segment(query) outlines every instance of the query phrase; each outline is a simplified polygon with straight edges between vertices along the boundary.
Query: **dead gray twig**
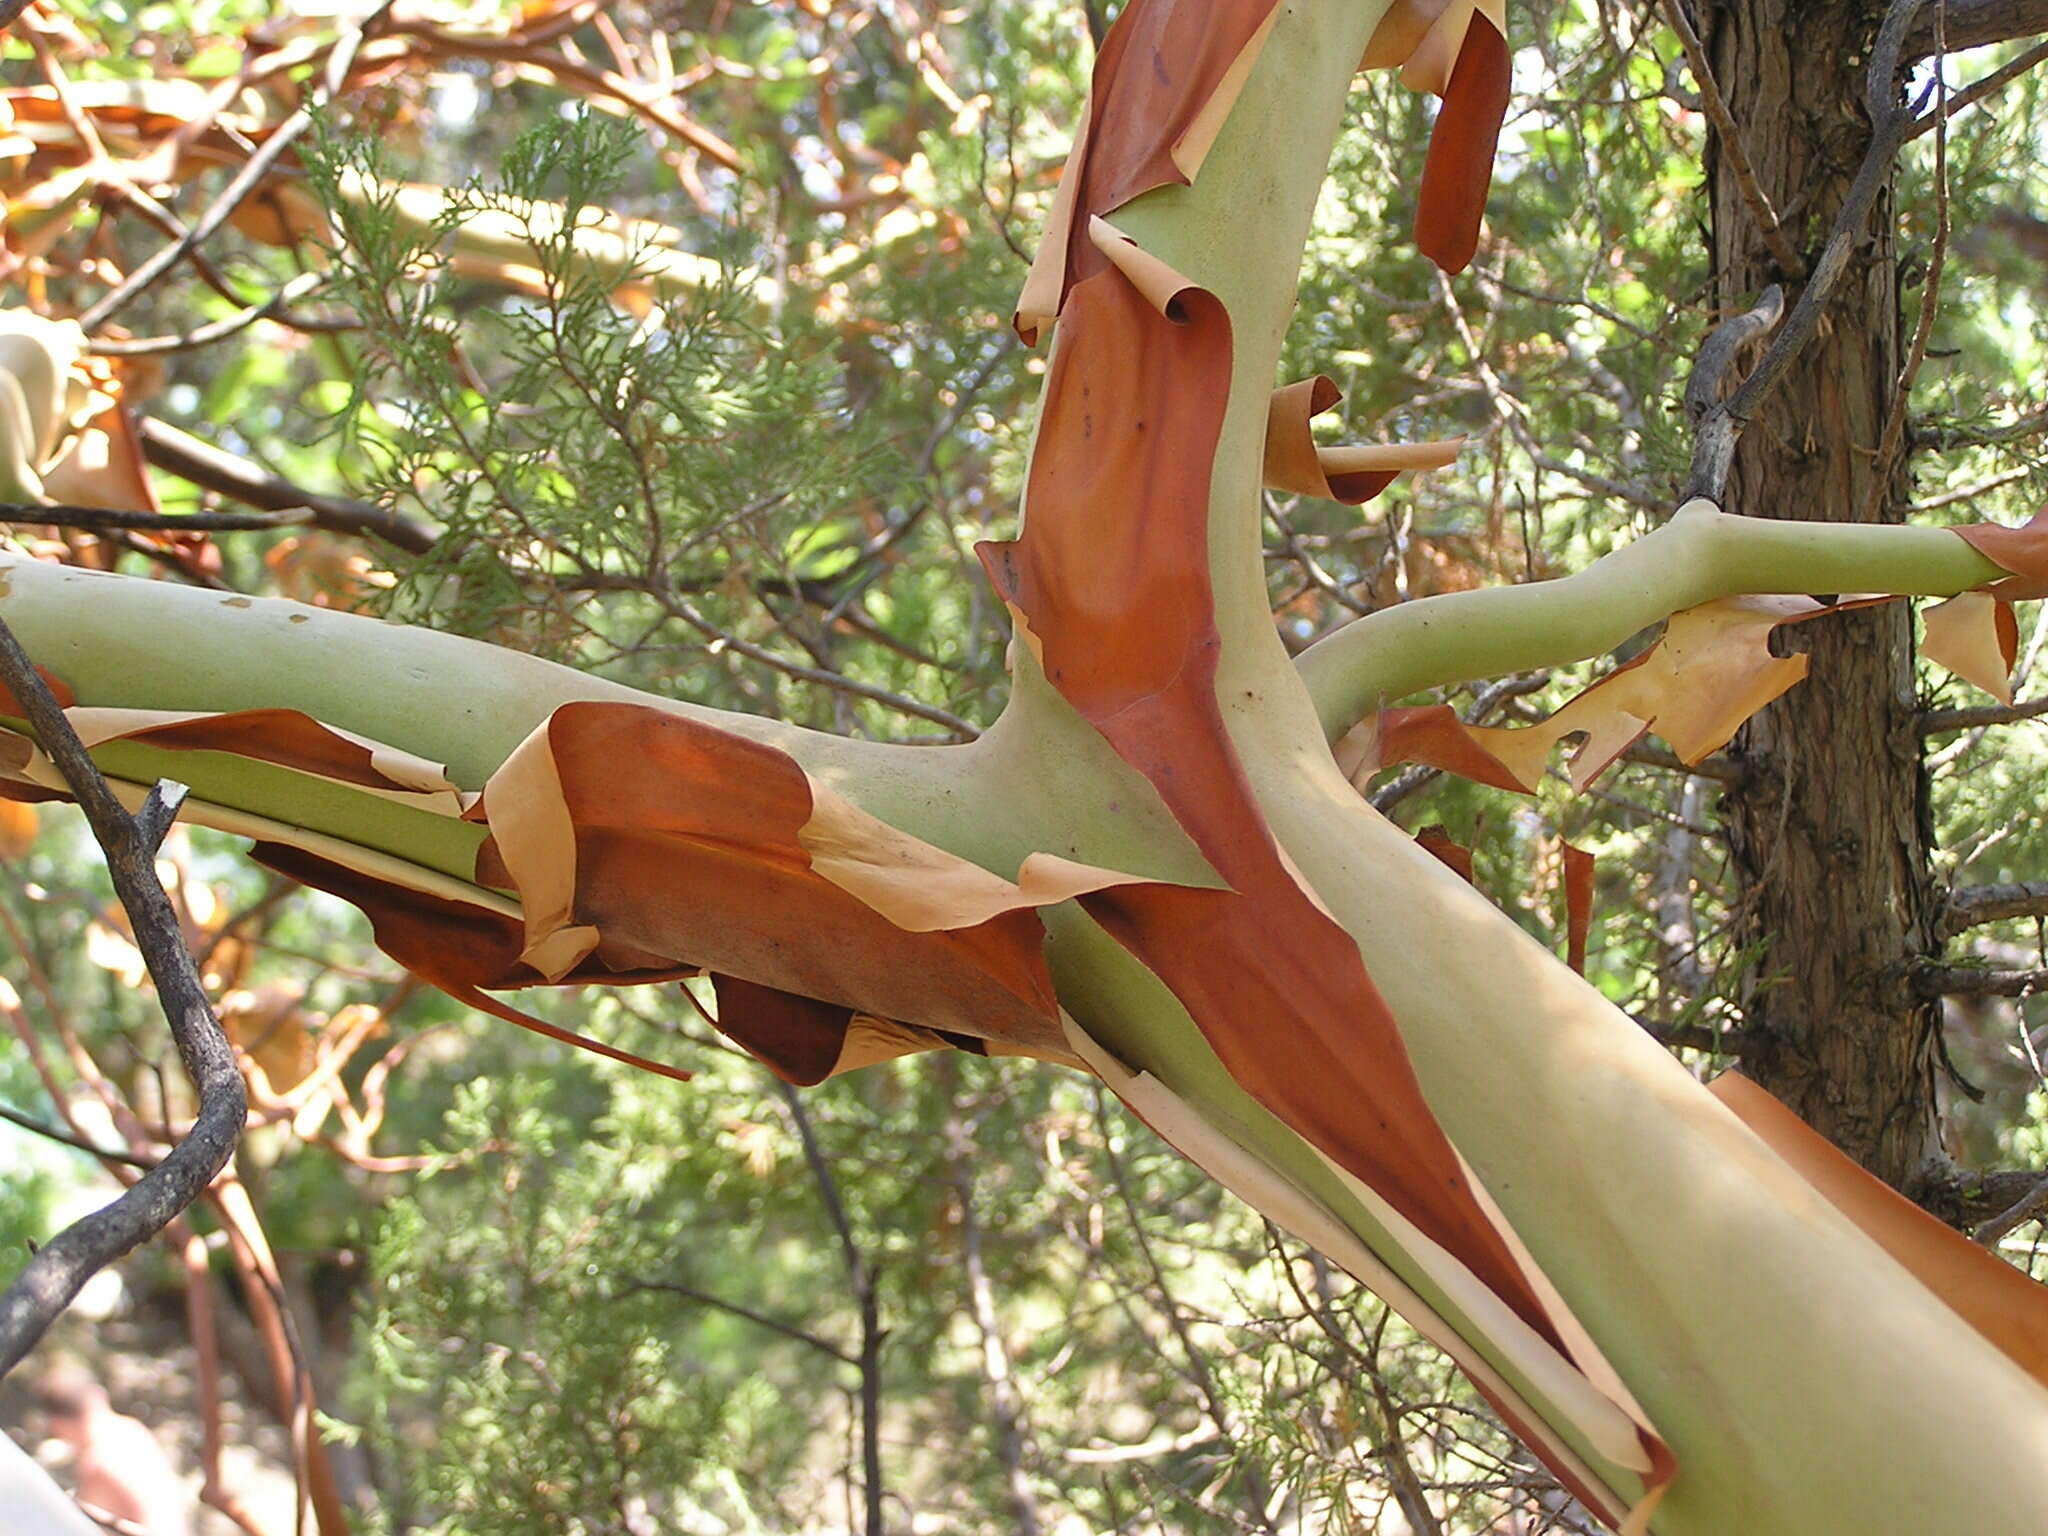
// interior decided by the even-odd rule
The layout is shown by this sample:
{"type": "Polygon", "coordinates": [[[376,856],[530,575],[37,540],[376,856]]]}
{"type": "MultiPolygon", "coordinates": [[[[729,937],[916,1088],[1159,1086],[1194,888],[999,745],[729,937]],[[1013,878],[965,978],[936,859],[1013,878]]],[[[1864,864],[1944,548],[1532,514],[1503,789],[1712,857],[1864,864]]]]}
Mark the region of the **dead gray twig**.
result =
{"type": "Polygon", "coordinates": [[[158,1163],[111,1203],[71,1224],[35,1253],[0,1299],[0,1376],[17,1364],[93,1275],[161,1230],[200,1195],[229,1160],[247,1118],[247,1094],[234,1051],[215,1016],[184,942],[177,917],[156,874],[154,857],[186,792],[184,786],[160,781],[132,817],[124,808],[72,729],[59,703],[4,621],[0,621],[0,674],[88,819],[166,1015],[176,1047],[200,1098],[191,1132],[158,1163]]]}

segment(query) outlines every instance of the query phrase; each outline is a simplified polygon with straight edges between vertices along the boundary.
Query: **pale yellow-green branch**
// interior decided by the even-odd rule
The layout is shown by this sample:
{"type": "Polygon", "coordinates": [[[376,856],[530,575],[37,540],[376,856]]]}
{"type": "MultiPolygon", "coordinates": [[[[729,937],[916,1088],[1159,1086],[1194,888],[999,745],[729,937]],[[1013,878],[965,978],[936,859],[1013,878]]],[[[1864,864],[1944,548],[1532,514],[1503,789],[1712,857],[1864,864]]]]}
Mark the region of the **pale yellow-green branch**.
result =
{"type": "Polygon", "coordinates": [[[1944,597],[1983,585],[2005,573],[1951,530],[1941,528],[1765,521],[1723,513],[1704,500],[1688,503],[1665,525],[1576,574],[1553,581],[1437,595],[1392,607],[1358,619],[1305,651],[1296,662],[1328,739],[1335,740],[1372,709],[1429,688],[1579,662],[1608,652],[1645,627],[1697,604],[1744,594],[1855,593],[1944,597]]]}

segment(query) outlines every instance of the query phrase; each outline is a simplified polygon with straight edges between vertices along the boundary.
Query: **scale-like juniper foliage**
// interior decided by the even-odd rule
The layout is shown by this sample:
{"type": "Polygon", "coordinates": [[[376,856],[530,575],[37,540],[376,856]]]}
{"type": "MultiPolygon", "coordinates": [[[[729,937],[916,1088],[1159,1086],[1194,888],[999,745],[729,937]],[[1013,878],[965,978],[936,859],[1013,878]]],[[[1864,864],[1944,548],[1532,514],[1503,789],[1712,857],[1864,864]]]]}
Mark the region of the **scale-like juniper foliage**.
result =
{"type": "Polygon", "coordinates": [[[536,125],[517,140],[492,177],[453,190],[424,220],[373,141],[325,137],[312,156],[314,181],[338,226],[336,285],[366,322],[361,368],[339,421],[377,497],[445,530],[435,549],[397,572],[384,611],[589,665],[641,645],[665,621],[686,631],[669,638],[703,642],[678,609],[741,627],[749,584],[830,579],[838,552],[818,539],[887,468],[890,452],[846,405],[829,338],[732,244],[694,292],[640,281],[658,254],[642,228],[628,233],[625,260],[589,250],[639,146],[632,132],[611,120],[585,113],[536,125]],[[463,259],[464,225],[516,228],[519,251],[488,274],[512,282],[483,286],[463,259]]]}

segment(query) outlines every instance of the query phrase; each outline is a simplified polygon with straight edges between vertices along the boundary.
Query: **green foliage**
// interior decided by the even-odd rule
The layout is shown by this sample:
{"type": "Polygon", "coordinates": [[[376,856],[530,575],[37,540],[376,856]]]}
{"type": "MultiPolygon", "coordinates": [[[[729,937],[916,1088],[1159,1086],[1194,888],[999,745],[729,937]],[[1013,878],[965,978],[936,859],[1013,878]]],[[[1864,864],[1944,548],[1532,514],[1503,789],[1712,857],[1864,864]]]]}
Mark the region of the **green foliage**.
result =
{"type": "Polygon", "coordinates": [[[398,189],[371,140],[325,140],[313,157],[313,173],[342,234],[337,283],[368,323],[341,422],[388,500],[420,511],[444,530],[437,548],[401,574],[386,611],[568,657],[659,617],[662,592],[713,589],[735,572],[780,568],[796,579],[830,578],[832,540],[821,537],[874,472],[878,449],[849,414],[818,336],[778,332],[769,300],[732,266],[704,290],[635,315],[612,300],[640,271],[585,260],[577,241],[616,195],[635,147],[628,129],[588,113],[531,128],[500,161],[498,183],[458,188],[427,229],[398,216],[398,189]],[[500,213],[515,220],[538,275],[538,295],[481,299],[435,260],[466,222],[500,213]],[[350,175],[387,181],[385,197],[342,196],[337,185],[350,175]],[[630,603],[592,595],[640,584],[630,603]],[[559,203],[558,219],[535,211],[559,203]]]}
{"type": "Polygon", "coordinates": [[[667,1156],[627,1114],[607,1113],[587,1122],[592,1138],[576,1149],[557,1143],[568,1119],[546,1104],[602,1094],[582,1073],[552,1083],[530,1076],[506,1088],[478,1080],[460,1094],[445,1123],[445,1156],[465,1171],[434,1174],[384,1210],[368,1252],[376,1277],[357,1402],[369,1445],[392,1474],[391,1527],[506,1536],[546,1529],[585,1536],[701,1521],[710,1505],[734,1515],[725,1472],[729,1430],[765,1405],[703,1376],[671,1326],[675,1307],[656,1292],[636,1290],[630,1277],[664,1262],[671,1236],[645,1219],[667,1156]]]}

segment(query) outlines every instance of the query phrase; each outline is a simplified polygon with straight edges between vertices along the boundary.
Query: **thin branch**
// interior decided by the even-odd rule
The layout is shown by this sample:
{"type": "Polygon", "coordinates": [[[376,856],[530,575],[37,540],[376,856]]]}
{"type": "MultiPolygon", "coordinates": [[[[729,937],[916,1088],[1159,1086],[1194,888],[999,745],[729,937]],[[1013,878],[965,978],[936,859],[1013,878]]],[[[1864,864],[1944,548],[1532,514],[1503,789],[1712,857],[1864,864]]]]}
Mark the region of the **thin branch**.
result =
{"type": "Polygon", "coordinates": [[[1696,763],[1686,763],[1669,749],[1644,742],[1640,742],[1622,751],[1622,760],[1641,765],[1703,778],[1726,784],[1741,782],[1743,772],[1726,756],[1713,754],[1696,763]]]}
{"type": "MultiPolygon", "coordinates": [[[[1957,51],[2048,33],[2048,0],[1948,0],[1946,49],[1957,51]]],[[[1908,62],[1915,62],[1937,51],[1937,34],[1932,21],[1913,26],[1907,33],[1903,51],[1908,62]]]]}
{"type": "Polygon", "coordinates": [[[212,532],[255,531],[313,525],[317,516],[309,509],[269,513],[158,513],[65,504],[0,502],[0,523],[68,528],[96,532],[121,530],[212,532]]]}
{"type": "MultiPolygon", "coordinates": [[[[1148,1270],[1155,1293],[1150,1300],[1163,1317],[1181,1348],[1186,1375],[1202,1398],[1204,1410],[1221,1438],[1234,1444],[1239,1438],[1240,1423],[1227,1398],[1220,1391],[1207,1357],[1194,1338],[1148,1235],[1145,1216],[1138,1206],[1132,1186],[1115,1147],[1116,1133],[1110,1122],[1105,1092],[1099,1084],[1094,1087],[1095,1115],[1102,1148],[1117,1195],[1131,1226],[1131,1236],[1148,1270]]],[[[1243,1468],[1249,1503],[1257,1527],[1270,1533],[1274,1526],[1265,1512],[1269,1491],[1266,1479],[1257,1467],[1247,1463],[1243,1468]]]]}
{"type": "Polygon", "coordinates": [[[1999,1214],[1976,1228],[1972,1235],[1977,1242],[1986,1246],[1994,1246],[2013,1230],[2026,1222],[2048,1216],[2048,1175],[2044,1175],[2019,1199],[1999,1214]]]}
{"type": "Polygon", "coordinates": [[[1990,726],[2014,723],[2048,714],[2048,696],[2005,706],[1988,706],[1976,708],[1923,711],[1919,717],[1918,728],[1923,736],[1950,734],[1990,726]]]}
{"type": "Polygon", "coordinates": [[[303,273],[280,288],[270,299],[247,307],[235,314],[175,334],[131,339],[91,338],[86,349],[96,355],[129,357],[158,355],[201,347],[233,336],[260,320],[274,318],[296,330],[325,332],[359,328],[361,322],[351,319],[287,317],[282,314],[291,304],[324,286],[330,275],[319,270],[303,273]]]}
{"type": "Polygon", "coordinates": [[[385,0],[361,21],[349,28],[329,56],[322,79],[301,106],[280,122],[183,236],[143,261],[121,282],[79,316],[79,325],[87,332],[96,331],[140,295],[189,252],[214,235],[228,221],[244,200],[262,183],[288,147],[311,126],[315,112],[339,92],[367,32],[383,20],[394,0],[385,0]]]}
{"type": "Polygon", "coordinates": [[[431,528],[374,503],[311,491],[275,475],[250,462],[154,418],[141,417],[137,423],[146,460],[151,464],[207,489],[265,511],[310,510],[312,524],[335,532],[378,537],[410,553],[423,553],[432,548],[437,536],[431,528]]]}
{"type": "Polygon", "coordinates": [[[1956,488],[1907,504],[1904,510],[1908,513],[1923,513],[1959,503],[1972,501],[2006,485],[2027,479],[2034,471],[2032,465],[2024,465],[1974,484],[1956,488]]]}
{"type": "Polygon", "coordinates": [[[844,1364],[858,1368],[860,1361],[827,1340],[791,1324],[733,1301],[678,1282],[634,1279],[622,1287],[622,1294],[653,1292],[675,1295],[735,1316],[764,1329],[823,1353],[844,1364]]]}
{"type": "Polygon", "coordinates": [[[1704,45],[1686,15],[1682,0],[1662,0],[1661,11],[1679,40],[1692,73],[1700,89],[1700,105],[1712,125],[1739,190],[1759,228],[1763,240],[1782,273],[1790,279],[1804,274],[1805,264],[1784,229],[1774,208],[1759,182],[1740,133],[1711,68],[1704,45]]]}
{"type": "Polygon", "coordinates": [[[941,1082],[946,1086],[949,1108],[943,1132],[948,1173],[960,1215],[961,1259],[967,1283],[968,1308],[981,1343],[981,1366],[1017,1536],[1039,1536],[1044,1524],[1026,1469],[1026,1441],[1022,1402],[1011,1366],[982,1246],[982,1232],[975,1206],[972,1132],[959,1107],[958,1067],[949,1052],[940,1064],[941,1082]]]}
{"type": "Polygon", "coordinates": [[[673,591],[656,591],[668,611],[711,639],[713,650],[729,650],[769,666],[793,678],[831,688],[943,726],[965,742],[979,736],[979,728],[949,711],[850,677],[836,671],[795,662],[771,650],[726,631],[673,591]]]}
{"type": "Polygon", "coordinates": [[[0,621],[0,678],[4,680],[89,821],[166,1015],[178,1053],[199,1095],[199,1110],[189,1134],[152,1169],[107,1206],[66,1227],[32,1257],[0,1300],[0,1375],[13,1368],[94,1274],[155,1234],[204,1191],[231,1156],[247,1117],[246,1089],[232,1048],[215,1017],[183,939],[178,919],[156,874],[154,857],[165,826],[185,792],[183,786],[158,783],[135,818],[126,812],[72,729],[61,707],[4,621],[0,621]]]}
{"type": "Polygon", "coordinates": [[[1933,112],[1919,119],[1906,136],[1908,141],[1919,138],[1947,119],[2003,89],[2009,83],[2048,60],[2048,42],[2034,46],[1955,94],[1933,112]]]}
{"type": "Polygon", "coordinates": [[[2048,431],[2048,404],[2021,415],[2010,422],[1991,427],[1977,428],[1959,425],[1919,425],[1911,428],[1911,441],[1915,447],[1937,450],[1997,445],[2048,431]]]}
{"type": "Polygon", "coordinates": [[[777,1085],[800,1138],[803,1150],[840,1245],[850,1287],[859,1308],[861,1341],[857,1365],[859,1369],[866,1536],[886,1536],[884,1514],[885,1491],[880,1454],[881,1349],[886,1335],[880,1324],[878,1297],[872,1272],[853,1234],[849,1216],[808,1114],[793,1086],[778,1079],[777,1085]]]}
{"type": "Polygon", "coordinates": [[[2048,969],[1997,971],[1975,967],[1932,964],[1917,968],[1915,975],[1916,990],[1925,998],[1966,996],[2029,997],[2048,989],[2048,969]]]}
{"type": "Polygon", "coordinates": [[[1935,15],[1938,44],[1935,73],[1935,160],[1934,171],[1936,226],[1923,284],[1920,309],[1906,359],[1895,384],[1871,472],[1871,487],[1862,520],[1879,520],[1889,493],[1892,466],[1905,434],[1912,386],[1924,362],[1937,311],[1951,228],[1948,178],[1947,133],[1948,100],[1945,68],[1947,46],[1945,24],[1948,0],[1936,0],[1935,15]]]}
{"type": "Polygon", "coordinates": [[[1971,928],[2011,918],[2048,916],[2048,882],[2035,881],[2007,884],[1991,884],[1956,888],[1950,891],[1939,916],[1938,931],[1942,938],[1952,937],[1971,928]]]}
{"type": "Polygon", "coordinates": [[[101,1147],[86,1139],[59,1128],[48,1125],[0,1103],[0,1119],[21,1129],[56,1143],[70,1147],[99,1159],[145,1170],[156,1166],[154,1161],[116,1150],[101,1147]]]}
{"type": "Polygon", "coordinates": [[[1783,289],[1775,284],[1768,286],[1751,309],[1723,320],[1703,341],[1684,393],[1684,409],[1697,434],[1691,469],[1681,502],[1700,496],[1716,500],[1723,489],[1742,427],[1719,398],[1739,349],[1775,328],[1784,313],[1783,289]]]}

